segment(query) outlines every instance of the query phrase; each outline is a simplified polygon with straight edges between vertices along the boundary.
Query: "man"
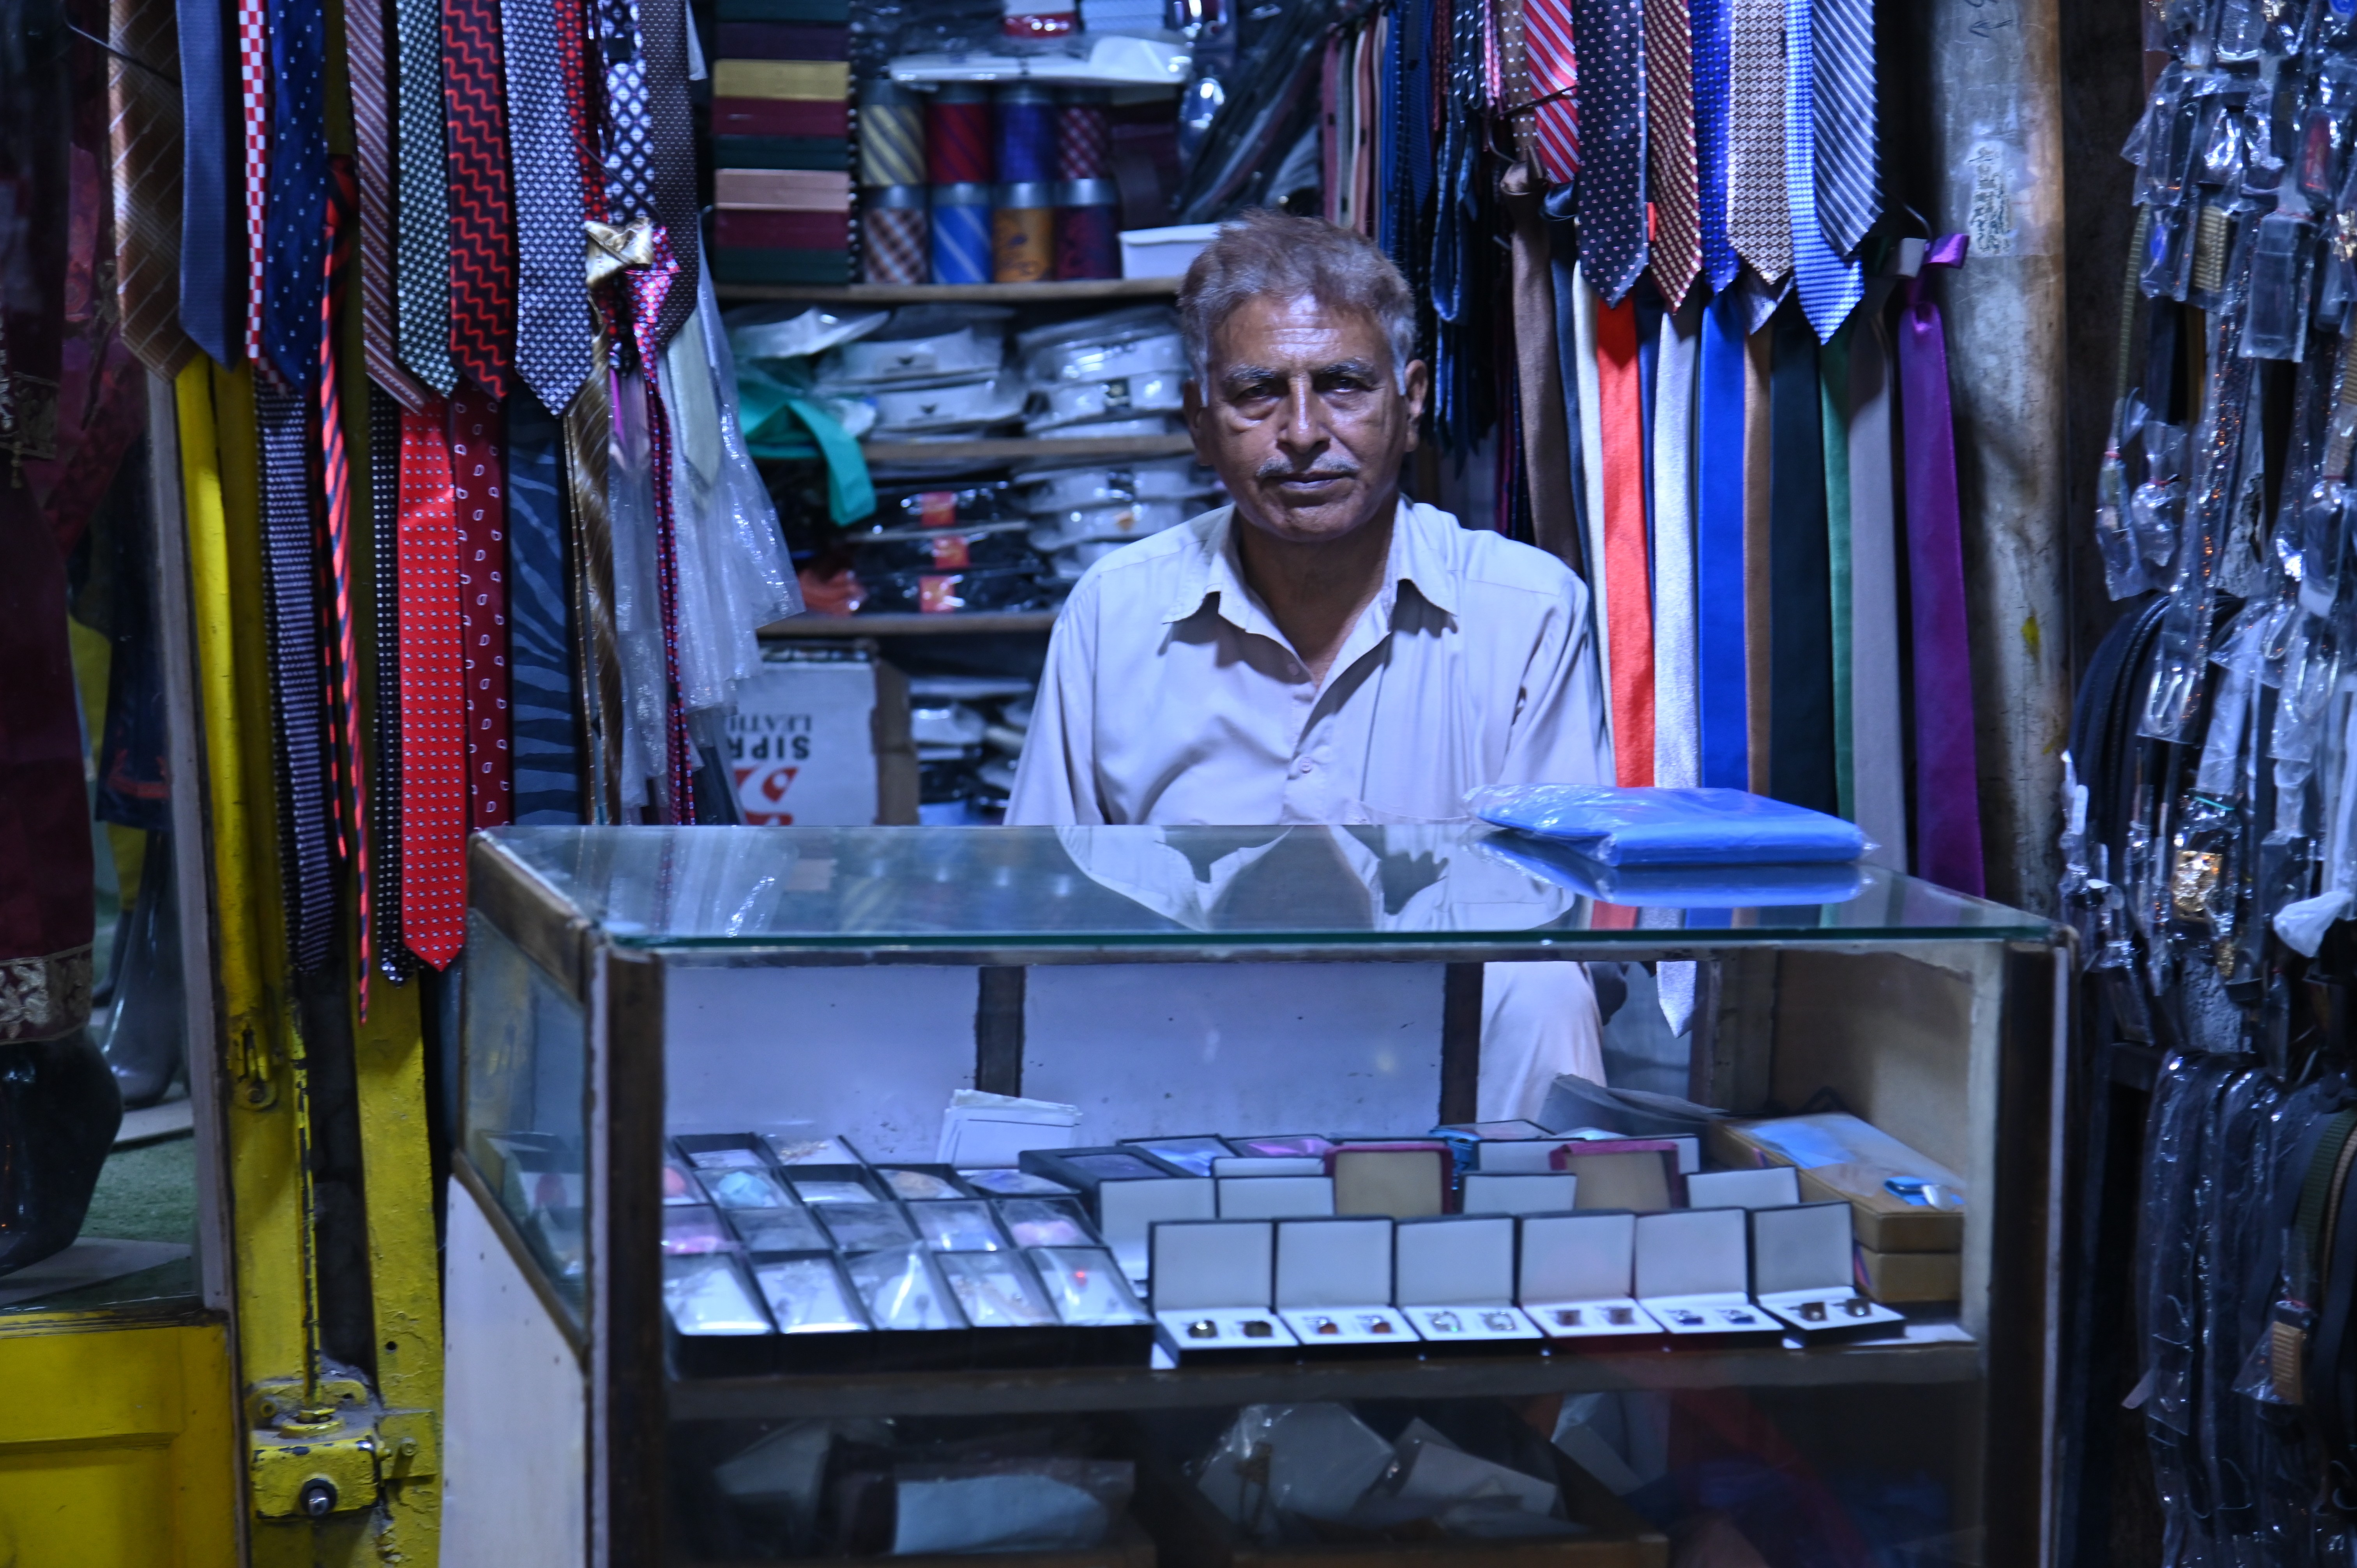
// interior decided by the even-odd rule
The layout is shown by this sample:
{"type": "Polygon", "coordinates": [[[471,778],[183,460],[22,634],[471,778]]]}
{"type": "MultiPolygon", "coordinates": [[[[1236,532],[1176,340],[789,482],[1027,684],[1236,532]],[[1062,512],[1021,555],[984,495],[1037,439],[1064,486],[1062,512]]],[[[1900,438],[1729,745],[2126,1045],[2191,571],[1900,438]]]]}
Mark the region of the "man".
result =
{"type": "MultiPolygon", "coordinates": [[[[1428,368],[1415,357],[1415,303],[1398,270],[1364,237],[1316,220],[1258,210],[1227,225],[1189,270],[1178,297],[1181,329],[1193,371],[1185,408],[1198,458],[1219,474],[1233,502],[1110,555],[1082,576],[1058,621],[1006,819],[1009,823],[1382,824],[1462,819],[1464,792],[1483,784],[1605,781],[1610,776],[1590,656],[1585,585],[1555,558],[1400,496],[1400,474],[1426,401],[1428,368]]],[[[1491,965],[1486,983],[1481,1116],[1530,1115],[1558,1071],[1602,1078],[1593,994],[1578,964],[1491,965]]]]}

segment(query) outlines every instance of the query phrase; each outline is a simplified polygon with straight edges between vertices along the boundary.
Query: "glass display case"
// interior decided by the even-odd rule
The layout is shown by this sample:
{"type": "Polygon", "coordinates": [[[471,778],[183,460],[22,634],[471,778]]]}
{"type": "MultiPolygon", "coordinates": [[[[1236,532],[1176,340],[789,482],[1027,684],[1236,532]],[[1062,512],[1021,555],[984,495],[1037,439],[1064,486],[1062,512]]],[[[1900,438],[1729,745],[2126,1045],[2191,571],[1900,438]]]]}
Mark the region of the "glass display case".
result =
{"type": "Polygon", "coordinates": [[[1592,866],[1517,835],[1453,825],[1281,828],[516,829],[475,840],[447,1243],[447,1517],[453,1560],[523,1563],[747,1562],[892,1552],[924,1563],[978,1549],[1036,1566],[1328,1562],[1661,1564],[1726,1534],[1770,1564],[2045,1561],[2056,1153],[2069,965],[2050,923],[1872,867],[1637,873],[1592,866]],[[1651,1017],[1652,1094],[1569,1082],[1503,1119],[1484,1052],[1576,962],[1650,966],[1622,1007],[1693,1006],[1681,1030],[1651,1017]]]}

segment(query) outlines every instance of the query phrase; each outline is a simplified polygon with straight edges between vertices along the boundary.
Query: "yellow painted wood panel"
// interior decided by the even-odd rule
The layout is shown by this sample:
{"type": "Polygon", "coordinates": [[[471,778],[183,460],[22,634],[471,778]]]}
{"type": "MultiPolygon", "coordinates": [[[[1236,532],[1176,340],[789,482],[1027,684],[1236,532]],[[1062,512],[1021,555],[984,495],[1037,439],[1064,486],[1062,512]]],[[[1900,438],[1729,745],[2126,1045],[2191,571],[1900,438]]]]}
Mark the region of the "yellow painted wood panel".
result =
{"type": "Polygon", "coordinates": [[[0,1334],[0,1568],[235,1568],[241,1496],[235,1406],[225,1325],[207,1324],[0,1334]]]}

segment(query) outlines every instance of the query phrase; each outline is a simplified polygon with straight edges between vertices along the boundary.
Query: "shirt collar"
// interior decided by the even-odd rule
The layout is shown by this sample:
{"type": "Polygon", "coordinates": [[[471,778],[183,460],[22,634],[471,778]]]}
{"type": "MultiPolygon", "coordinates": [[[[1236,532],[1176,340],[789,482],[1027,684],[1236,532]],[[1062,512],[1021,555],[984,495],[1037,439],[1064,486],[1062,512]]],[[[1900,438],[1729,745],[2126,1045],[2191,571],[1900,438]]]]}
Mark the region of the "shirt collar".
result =
{"type": "MultiPolygon", "coordinates": [[[[1222,617],[1245,630],[1267,629],[1251,624],[1266,617],[1243,580],[1233,546],[1234,508],[1232,504],[1206,515],[1184,555],[1175,589],[1161,618],[1168,625],[1198,614],[1210,596],[1218,594],[1222,617]]],[[[1400,583],[1412,583],[1421,596],[1444,614],[1454,617],[1457,611],[1454,577],[1437,529],[1458,527],[1454,520],[1434,508],[1403,499],[1398,503],[1384,583],[1375,603],[1389,615],[1400,583]]]]}

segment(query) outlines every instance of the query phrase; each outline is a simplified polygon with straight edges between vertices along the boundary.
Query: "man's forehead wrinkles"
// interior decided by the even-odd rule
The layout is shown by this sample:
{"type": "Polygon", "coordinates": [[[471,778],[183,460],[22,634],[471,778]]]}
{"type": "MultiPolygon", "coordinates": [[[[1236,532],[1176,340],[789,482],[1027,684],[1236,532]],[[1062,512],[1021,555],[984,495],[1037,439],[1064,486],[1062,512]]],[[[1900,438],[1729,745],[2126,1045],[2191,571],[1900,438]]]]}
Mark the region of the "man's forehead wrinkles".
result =
{"type": "Polygon", "coordinates": [[[1221,368],[1218,380],[1226,384],[1242,384],[1273,379],[1286,379],[1297,374],[1317,379],[1334,377],[1363,376],[1374,373],[1373,362],[1359,358],[1348,358],[1317,364],[1275,367],[1254,364],[1231,364],[1221,368]]]}

